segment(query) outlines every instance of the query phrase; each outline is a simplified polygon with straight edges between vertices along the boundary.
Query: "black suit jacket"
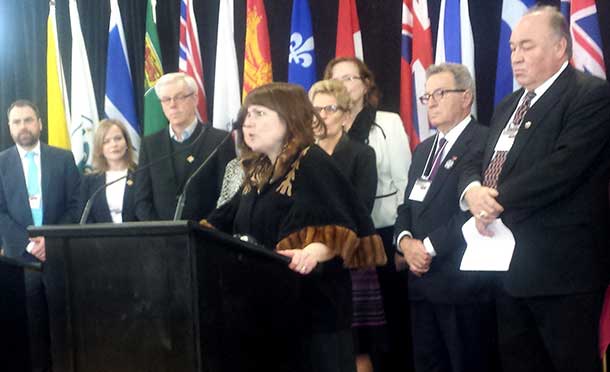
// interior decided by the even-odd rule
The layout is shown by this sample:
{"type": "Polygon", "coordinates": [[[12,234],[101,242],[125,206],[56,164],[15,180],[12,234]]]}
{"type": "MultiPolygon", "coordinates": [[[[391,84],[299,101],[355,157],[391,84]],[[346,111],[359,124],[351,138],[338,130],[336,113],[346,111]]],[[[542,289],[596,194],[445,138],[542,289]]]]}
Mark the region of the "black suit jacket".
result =
{"type": "Polygon", "coordinates": [[[472,272],[461,272],[459,268],[466,245],[461,232],[462,225],[471,217],[470,213],[461,211],[459,204],[458,184],[463,167],[470,162],[470,157],[475,156],[486,143],[488,129],[472,119],[460,135],[441,163],[426,195],[422,202],[410,200],[409,197],[416,181],[422,175],[429,154],[433,146],[435,137],[429,138],[416,147],[409,171],[409,181],[405,191],[404,203],[398,208],[398,215],[395,227],[395,238],[402,231],[410,231],[414,238],[422,241],[428,236],[437,254],[432,260],[429,271],[419,278],[409,271],[409,299],[414,300],[424,300],[436,303],[465,303],[488,300],[490,296],[490,278],[486,273],[472,272]]]}
{"type": "MultiPolygon", "coordinates": [[[[136,215],[138,220],[171,220],[174,216],[178,197],[182,191],[184,185],[177,183],[172,156],[146,169],[138,170],[136,177],[136,215]]],[[[192,182],[188,191],[182,218],[190,220],[199,220],[205,218],[215,207],[220,191],[225,168],[227,163],[235,157],[234,143],[230,140],[225,142],[196,178],[192,182]]],[[[205,124],[205,131],[190,150],[173,155],[185,161],[187,177],[193,173],[227,135],[227,132],[214,128],[209,124],[205,124]],[[193,159],[192,163],[186,160],[193,159]]],[[[144,166],[172,153],[171,140],[168,129],[164,128],[155,134],[145,137],[142,141],[139,159],[140,166],[144,166]]]]}
{"type": "MultiPolygon", "coordinates": [[[[87,223],[97,223],[112,222],[112,218],[110,212],[106,195],[105,190],[101,190],[93,201],[90,213],[87,219],[87,223]]],[[[80,201],[81,213],[94,192],[106,183],[105,173],[94,173],[83,176],[81,186],[81,194],[80,201]]],[[[136,221],[135,210],[135,186],[132,175],[128,175],[123,198],[122,215],[123,222],[136,221]]]]}
{"type": "MultiPolygon", "coordinates": [[[[499,176],[497,201],[505,208],[501,218],[515,236],[516,245],[509,271],[503,276],[504,287],[510,295],[524,297],[546,295],[555,295],[596,291],[607,285],[609,269],[607,262],[608,240],[608,212],[607,189],[610,164],[610,90],[607,82],[580,72],[569,66],[527,112],[499,176]]],[[[523,93],[522,89],[506,97],[496,109],[492,118],[488,143],[481,155],[464,174],[460,189],[464,189],[471,181],[480,180],[494,153],[494,148],[502,130],[515,110],[523,93]]]]}
{"type": "MultiPolygon", "coordinates": [[[[29,241],[26,228],[33,223],[22,165],[17,148],[14,146],[0,153],[0,234],[2,238],[2,246],[5,255],[26,261],[35,261],[35,257],[26,252],[25,249],[29,241]]],[[[43,206],[43,224],[61,224],[74,223],[78,219],[80,175],[71,152],[41,143],[40,149],[42,198],[43,206]]]]}
{"type": "Polygon", "coordinates": [[[344,134],[335,148],[331,156],[344,175],[352,184],[360,200],[366,208],[369,214],[371,213],[374,205],[377,185],[377,173],[375,151],[369,146],[351,139],[348,135],[344,134]]]}

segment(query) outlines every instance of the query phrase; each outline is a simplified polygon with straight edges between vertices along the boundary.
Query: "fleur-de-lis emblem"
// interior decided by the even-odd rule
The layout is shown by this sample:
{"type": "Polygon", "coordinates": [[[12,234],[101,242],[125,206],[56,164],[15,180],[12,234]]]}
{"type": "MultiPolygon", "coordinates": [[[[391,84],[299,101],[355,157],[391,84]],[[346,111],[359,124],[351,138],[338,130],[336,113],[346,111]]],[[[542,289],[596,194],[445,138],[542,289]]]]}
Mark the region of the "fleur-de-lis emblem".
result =
{"type": "Polygon", "coordinates": [[[289,63],[294,63],[302,65],[303,68],[307,68],[312,65],[313,58],[310,52],[314,50],[314,40],[313,35],[303,42],[303,37],[300,33],[296,32],[291,35],[290,40],[290,44],[289,63]]]}

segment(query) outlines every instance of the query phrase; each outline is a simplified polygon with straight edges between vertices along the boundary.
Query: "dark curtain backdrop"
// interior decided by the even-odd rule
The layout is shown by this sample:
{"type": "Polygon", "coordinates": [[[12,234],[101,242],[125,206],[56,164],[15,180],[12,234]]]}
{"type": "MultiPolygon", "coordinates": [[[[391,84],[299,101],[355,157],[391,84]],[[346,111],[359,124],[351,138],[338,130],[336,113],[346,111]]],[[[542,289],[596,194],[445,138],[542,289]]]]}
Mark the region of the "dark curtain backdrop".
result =
{"type": "MultiPolygon", "coordinates": [[[[0,150],[13,144],[7,129],[6,108],[17,98],[29,98],[40,106],[44,124],[46,116],[46,22],[49,8],[47,0],[0,0],[0,7],[0,141],[0,150]]],[[[357,4],[363,37],[365,60],[375,73],[383,95],[381,108],[397,112],[399,102],[400,58],[401,0],[358,0],[357,4]]],[[[470,13],[474,33],[478,108],[479,119],[483,122],[489,121],[493,108],[495,70],[501,12],[501,0],[470,0],[470,13]]],[[[109,0],[78,0],[81,24],[88,52],[99,112],[102,116],[105,85],[107,34],[110,12],[109,0]]],[[[142,118],[143,74],[143,41],[145,30],[145,18],[146,0],[119,0],[137,101],[137,112],[142,118]]],[[[292,0],[266,0],[265,4],[268,17],[274,77],[275,81],[286,81],[288,49],[292,0]]],[[[210,115],[212,111],[216,42],[216,29],[219,0],[194,0],[204,63],[204,77],[210,115]]],[[[316,44],[316,60],[320,77],[326,63],[334,56],[335,35],[338,0],[309,0],[316,44]]],[[[157,0],[157,21],[165,72],[176,70],[179,33],[179,0],[157,0]]],[[[56,0],[59,43],[69,87],[71,40],[69,20],[68,0],[56,0]]],[[[240,74],[243,68],[246,0],[235,0],[235,36],[240,74]]],[[[610,63],[610,0],[597,0],[607,69],[610,63]]],[[[428,0],[434,40],[437,26],[440,0],[428,0]]],[[[557,5],[559,0],[540,1],[557,5]]]]}

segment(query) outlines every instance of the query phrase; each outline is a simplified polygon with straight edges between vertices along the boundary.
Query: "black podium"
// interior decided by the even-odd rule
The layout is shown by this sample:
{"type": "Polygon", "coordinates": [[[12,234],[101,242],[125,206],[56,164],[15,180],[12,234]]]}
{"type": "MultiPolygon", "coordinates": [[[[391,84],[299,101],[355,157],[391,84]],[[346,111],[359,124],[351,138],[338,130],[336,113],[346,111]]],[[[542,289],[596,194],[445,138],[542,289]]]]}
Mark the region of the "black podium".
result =
{"type": "Polygon", "coordinates": [[[246,243],[227,235],[183,221],[173,222],[47,226],[29,229],[32,236],[46,236],[47,260],[44,266],[50,314],[53,372],[104,372],[219,371],[300,370],[300,350],[299,277],[288,269],[285,258],[263,248],[246,243]]]}
{"type": "Polygon", "coordinates": [[[25,277],[27,270],[40,270],[40,265],[23,263],[10,258],[0,256],[0,365],[0,369],[5,369],[17,372],[30,370],[28,329],[26,300],[25,277]]]}

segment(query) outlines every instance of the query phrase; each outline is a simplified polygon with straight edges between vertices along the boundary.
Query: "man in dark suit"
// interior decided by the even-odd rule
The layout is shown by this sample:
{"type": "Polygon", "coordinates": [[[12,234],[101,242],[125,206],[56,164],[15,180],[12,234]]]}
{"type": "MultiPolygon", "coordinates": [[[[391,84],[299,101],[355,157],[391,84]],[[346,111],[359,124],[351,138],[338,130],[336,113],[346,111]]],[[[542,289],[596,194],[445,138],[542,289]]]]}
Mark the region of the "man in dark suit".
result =
{"type": "MultiPolygon", "coordinates": [[[[143,139],[140,153],[139,164],[144,166],[166,156],[166,159],[138,173],[136,177],[136,215],[139,220],[171,220],[174,216],[178,197],[183,191],[186,181],[227,135],[226,132],[213,128],[211,124],[198,122],[196,110],[198,100],[197,86],[193,78],[183,73],[169,73],[160,78],[154,87],[161,102],[163,111],[169,122],[169,127],[143,139]]],[[[219,149],[193,181],[189,187],[182,219],[199,220],[207,216],[214,208],[219,195],[226,164],[235,157],[234,143],[228,139],[219,149]]]]}
{"type": "MultiPolygon", "coordinates": [[[[27,226],[31,225],[75,223],[78,212],[78,194],[80,177],[71,152],[49,146],[39,141],[42,125],[38,109],[33,103],[25,100],[18,100],[11,105],[8,111],[9,131],[16,145],[0,153],[0,235],[2,239],[3,254],[25,262],[44,262],[46,257],[44,236],[28,239],[27,226]]],[[[30,352],[32,359],[32,370],[43,371],[50,367],[48,315],[42,274],[38,272],[26,272],[26,290],[30,339],[30,352]]]]}
{"type": "Polygon", "coordinates": [[[572,51],[568,26],[560,13],[552,6],[532,8],[516,25],[510,39],[512,68],[515,78],[522,88],[507,97],[498,105],[492,118],[488,142],[477,163],[465,173],[460,188],[464,197],[463,202],[477,219],[476,225],[481,234],[490,235],[487,226],[498,216],[513,233],[516,243],[509,269],[503,276],[497,303],[498,328],[501,359],[505,371],[597,371],[600,367],[596,344],[603,291],[608,282],[608,207],[606,191],[610,162],[610,89],[606,82],[578,71],[568,64],[572,51]]]}
{"type": "Polygon", "coordinates": [[[418,372],[429,371],[476,371],[487,372],[493,370],[490,363],[494,348],[494,314],[488,280],[479,273],[459,271],[460,263],[466,246],[461,233],[461,226],[471,215],[459,209],[458,181],[461,169],[485,142],[488,130],[470,116],[474,93],[474,83],[466,67],[456,64],[432,65],[427,71],[426,92],[420,99],[423,104],[427,104],[429,121],[437,130],[437,135],[429,138],[416,147],[414,152],[403,204],[399,207],[395,230],[398,253],[403,254],[409,266],[409,294],[415,367],[418,372]]]}

